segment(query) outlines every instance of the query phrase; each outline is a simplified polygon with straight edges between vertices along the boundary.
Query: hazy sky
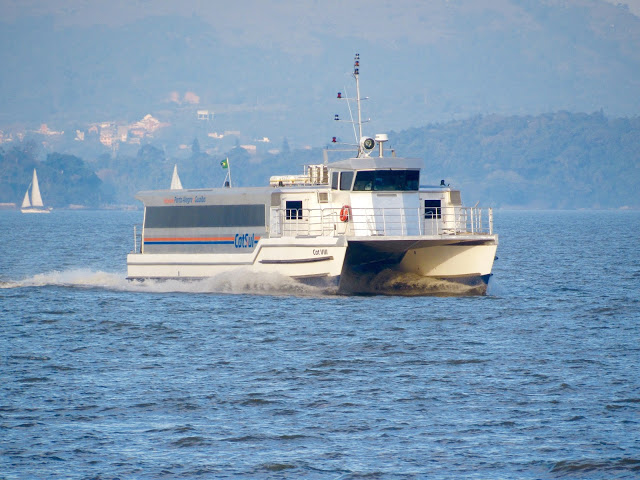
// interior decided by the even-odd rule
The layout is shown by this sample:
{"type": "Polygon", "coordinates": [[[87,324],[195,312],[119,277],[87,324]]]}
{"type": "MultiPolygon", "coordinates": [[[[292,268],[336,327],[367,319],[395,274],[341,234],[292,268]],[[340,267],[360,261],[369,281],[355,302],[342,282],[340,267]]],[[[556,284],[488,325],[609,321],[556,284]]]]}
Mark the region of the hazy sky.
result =
{"type": "MultiPolygon", "coordinates": [[[[338,24],[341,18],[349,17],[348,21],[357,26],[357,13],[370,19],[372,15],[383,19],[395,18],[404,11],[409,13],[409,18],[426,3],[419,0],[340,0],[308,0],[304,1],[288,0],[236,0],[232,2],[216,0],[111,0],[107,2],[96,0],[4,0],[0,1],[0,16],[8,21],[26,15],[55,14],[60,24],[89,24],[119,24],[150,15],[163,15],[167,14],[190,15],[194,13],[211,21],[222,16],[230,22],[239,24],[245,22],[254,23],[268,18],[276,24],[280,22],[288,23],[297,18],[314,23],[314,18],[319,22],[335,19],[338,24]]],[[[624,3],[635,15],[640,16],[640,0],[602,0],[615,5],[624,3]]],[[[473,0],[480,7],[498,7],[509,2],[501,0],[473,0]]],[[[463,2],[469,4],[468,0],[438,0],[429,2],[429,9],[433,9],[435,3],[452,4],[463,2]]],[[[371,29],[371,25],[361,25],[362,28],[371,29]]],[[[578,3],[574,0],[566,0],[570,3],[578,3]]]]}
{"type": "MultiPolygon", "coordinates": [[[[404,109],[394,100],[376,102],[386,119],[395,113],[404,123],[391,123],[391,129],[425,122],[428,114],[438,119],[484,112],[511,113],[535,113],[560,109],[591,112],[602,108],[617,115],[637,113],[637,53],[640,0],[537,0],[523,4],[520,0],[99,0],[0,0],[0,21],[10,21],[29,16],[50,16],[55,27],[80,26],[71,33],[77,38],[109,38],[107,29],[90,28],[94,25],[123,26],[151,16],[169,17],[169,21],[151,23],[170,39],[180,36],[173,53],[204,40],[255,63],[268,57],[260,67],[269,78],[243,77],[231,68],[218,75],[213,62],[207,77],[202,69],[191,75],[180,76],[193,65],[185,60],[183,71],[157,76],[163,65],[141,62],[144,67],[136,71],[113,68],[113,83],[103,74],[95,84],[82,77],[87,72],[104,71],[89,68],[82,55],[66,59],[65,52],[33,58],[63,60],[47,67],[55,73],[49,82],[35,82],[45,99],[55,98],[51,111],[65,111],[57,106],[61,98],[72,99],[81,91],[104,91],[105,85],[128,92],[142,84],[141,78],[152,79],[155,90],[144,88],[147,105],[173,95],[181,99],[190,91],[201,97],[202,103],[252,109],[257,105],[279,111],[312,97],[316,103],[307,111],[324,104],[327,81],[349,71],[352,52],[362,53],[373,77],[387,69],[401,70],[419,55],[423,63],[408,68],[414,77],[386,74],[378,92],[371,86],[370,95],[386,94],[387,89],[412,93],[402,97],[404,109]],[[295,94],[283,99],[266,86],[285,78],[295,94]],[[211,29],[199,22],[176,22],[175,32],[170,31],[173,17],[198,18],[212,25],[211,29]],[[78,85],[72,88],[64,75],[77,71],[78,85]],[[638,18],[615,11],[617,4],[625,4],[638,18]],[[216,88],[199,78],[211,78],[216,72],[216,88]],[[412,110],[415,119],[406,112],[417,103],[426,107],[412,110]],[[546,14],[557,15],[559,23],[547,21],[546,14]],[[221,98],[220,91],[233,92],[221,98]],[[300,68],[306,61],[312,68],[300,68]],[[191,28],[198,37],[190,38],[191,28]]],[[[16,64],[24,78],[32,78],[38,69],[28,64],[29,54],[16,64]]],[[[130,34],[127,46],[118,46],[122,50],[134,45],[138,30],[122,28],[130,34]]],[[[26,44],[24,52],[42,52],[43,46],[26,44]]],[[[25,40],[38,39],[37,30],[26,30],[25,40]]],[[[20,105],[32,98],[25,94],[15,105],[20,105]]],[[[203,64],[209,60],[198,57],[202,49],[192,55],[203,64]]],[[[14,81],[16,95],[24,84],[14,81]]],[[[13,47],[5,40],[9,59],[13,47]]]]}
{"type": "MultiPolygon", "coordinates": [[[[416,0],[311,0],[304,1],[284,0],[279,1],[247,0],[222,1],[218,0],[100,0],[0,0],[0,17],[9,21],[26,15],[52,15],[58,25],[125,24],[150,15],[195,15],[215,25],[218,33],[230,43],[237,45],[271,42],[273,46],[297,52],[302,48],[313,50],[320,47],[313,33],[334,34],[388,43],[405,42],[429,43],[435,39],[453,35],[448,26],[458,7],[463,4],[465,13],[487,10],[497,11],[513,25],[525,21],[519,9],[508,0],[434,0],[427,2],[416,0]]],[[[614,4],[627,4],[631,12],[640,17],[640,0],[602,0],[614,4]]],[[[570,3],[584,3],[590,0],[566,0],[570,3]]]]}

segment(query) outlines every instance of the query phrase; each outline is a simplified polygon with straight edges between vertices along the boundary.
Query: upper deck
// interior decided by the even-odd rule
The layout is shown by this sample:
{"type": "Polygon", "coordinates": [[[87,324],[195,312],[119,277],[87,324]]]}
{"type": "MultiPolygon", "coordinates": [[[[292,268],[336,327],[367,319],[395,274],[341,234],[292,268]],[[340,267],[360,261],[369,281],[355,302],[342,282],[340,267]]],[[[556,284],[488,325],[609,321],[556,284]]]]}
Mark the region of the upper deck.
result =
{"type": "Polygon", "coordinates": [[[251,229],[261,237],[311,237],[324,236],[369,237],[378,239],[391,237],[464,236],[493,235],[493,211],[489,209],[463,206],[459,191],[444,185],[426,187],[419,185],[422,161],[416,159],[365,156],[343,160],[326,165],[307,165],[304,174],[272,177],[269,187],[248,187],[148,191],[138,193],[136,197],[144,203],[146,208],[144,226],[146,231],[154,237],[173,238],[178,231],[191,238],[223,233],[228,236],[240,229],[251,229]]]}

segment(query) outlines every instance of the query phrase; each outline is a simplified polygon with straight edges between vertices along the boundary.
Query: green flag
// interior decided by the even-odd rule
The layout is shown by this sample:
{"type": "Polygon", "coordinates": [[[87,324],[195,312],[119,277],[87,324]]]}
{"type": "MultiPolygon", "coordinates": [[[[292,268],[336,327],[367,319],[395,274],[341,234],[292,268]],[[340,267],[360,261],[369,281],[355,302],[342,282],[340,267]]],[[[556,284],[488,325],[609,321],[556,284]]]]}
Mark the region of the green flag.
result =
{"type": "Polygon", "coordinates": [[[229,165],[228,162],[228,157],[220,162],[220,166],[221,165],[223,169],[227,169],[229,165]]]}

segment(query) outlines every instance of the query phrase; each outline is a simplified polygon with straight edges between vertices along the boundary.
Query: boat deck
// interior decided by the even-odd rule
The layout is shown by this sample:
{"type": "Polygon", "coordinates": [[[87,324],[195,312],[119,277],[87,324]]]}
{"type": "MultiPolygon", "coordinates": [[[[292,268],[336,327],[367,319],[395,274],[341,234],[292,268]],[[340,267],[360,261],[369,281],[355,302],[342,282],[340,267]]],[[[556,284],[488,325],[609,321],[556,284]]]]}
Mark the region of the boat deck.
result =
{"type": "Polygon", "coordinates": [[[393,237],[422,237],[429,236],[438,237],[463,236],[470,240],[470,237],[493,235],[493,213],[491,208],[461,207],[446,207],[435,210],[431,209],[371,208],[349,209],[348,218],[345,219],[344,211],[338,208],[303,209],[293,219],[290,211],[280,208],[272,208],[269,232],[269,237],[308,237],[344,235],[350,238],[361,237],[381,237],[389,239],[393,237]]]}

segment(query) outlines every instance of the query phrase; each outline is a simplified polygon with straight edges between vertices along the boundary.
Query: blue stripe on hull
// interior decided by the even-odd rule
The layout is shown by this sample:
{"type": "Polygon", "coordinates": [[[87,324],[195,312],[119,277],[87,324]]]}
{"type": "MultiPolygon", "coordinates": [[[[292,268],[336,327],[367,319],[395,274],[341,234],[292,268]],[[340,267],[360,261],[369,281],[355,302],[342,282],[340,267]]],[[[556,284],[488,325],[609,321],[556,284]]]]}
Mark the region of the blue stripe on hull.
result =
{"type": "Polygon", "coordinates": [[[225,245],[233,245],[235,241],[231,240],[232,241],[144,241],[145,245],[202,245],[206,244],[225,245]]]}

